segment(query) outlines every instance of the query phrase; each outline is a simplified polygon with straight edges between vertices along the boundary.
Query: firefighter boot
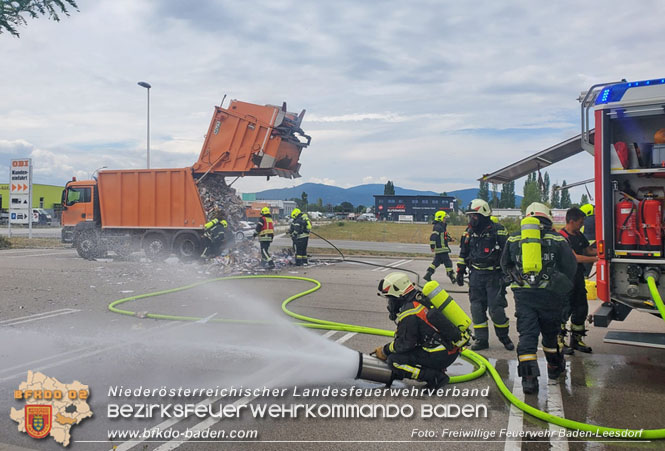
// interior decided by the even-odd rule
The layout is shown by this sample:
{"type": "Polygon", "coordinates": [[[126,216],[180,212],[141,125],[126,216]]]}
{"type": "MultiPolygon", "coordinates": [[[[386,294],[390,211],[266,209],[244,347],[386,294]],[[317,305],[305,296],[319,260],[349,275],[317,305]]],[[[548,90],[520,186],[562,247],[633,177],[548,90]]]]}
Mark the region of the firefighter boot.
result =
{"type": "Polygon", "coordinates": [[[558,352],[545,352],[547,362],[548,378],[551,379],[557,379],[561,374],[565,372],[566,366],[565,358],[559,350],[558,352]]]}
{"type": "Polygon", "coordinates": [[[471,346],[471,350],[475,351],[487,349],[490,347],[488,342],[489,338],[489,333],[487,327],[482,328],[474,327],[475,337],[475,343],[471,346]]]}
{"type": "Polygon", "coordinates": [[[430,267],[423,278],[423,279],[428,282],[431,281],[431,278],[434,272],[430,267]]]}
{"type": "Polygon", "coordinates": [[[565,340],[567,333],[567,331],[564,324],[562,324],[560,334],[559,332],[558,339],[558,347],[561,352],[566,355],[572,355],[574,354],[574,350],[566,344],[565,340]]]}
{"type": "Polygon", "coordinates": [[[515,347],[508,335],[504,335],[506,336],[502,336],[498,337],[499,341],[504,345],[505,349],[511,351],[515,349],[515,347]]]}
{"type": "Polygon", "coordinates": [[[538,361],[532,360],[528,361],[521,361],[518,366],[518,376],[522,378],[522,385],[524,394],[533,394],[538,393],[539,387],[538,381],[538,377],[540,374],[537,362],[538,361]]]}
{"type": "Polygon", "coordinates": [[[447,274],[449,278],[450,279],[452,284],[455,284],[456,282],[456,276],[455,272],[451,269],[450,268],[447,272],[447,274]]]}
{"type": "Polygon", "coordinates": [[[570,346],[573,349],[586,353],[592,353],[592,348],[586,345],[583,340],[584,334],[585,336],[585,331],[579,332],[573,331],[571,335],[570,346]]]}
{"type": "Polygon", "coordinates": [[[446,385],[449,381],[449,377],[444,370],[440,371],[432,370],[432,374],[426,374],[427,380],[426,388],[435,389],[441,388],[446,385]]]}

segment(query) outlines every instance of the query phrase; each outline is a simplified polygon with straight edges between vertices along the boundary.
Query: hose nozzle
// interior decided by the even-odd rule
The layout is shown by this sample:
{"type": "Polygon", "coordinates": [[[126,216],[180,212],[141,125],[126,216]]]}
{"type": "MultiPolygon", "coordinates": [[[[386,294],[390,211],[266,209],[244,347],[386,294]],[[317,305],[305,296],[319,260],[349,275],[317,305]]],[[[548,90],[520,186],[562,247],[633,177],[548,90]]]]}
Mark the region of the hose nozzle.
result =
{"type": "Polygon", "coordinates": [[[375,357],[363,354],[359,352],[358,355],[359,357],[358,370],[355,378],[384,383],[389,387],[392,383],[393,379],[392,371],[387,363],[375,357]]]}

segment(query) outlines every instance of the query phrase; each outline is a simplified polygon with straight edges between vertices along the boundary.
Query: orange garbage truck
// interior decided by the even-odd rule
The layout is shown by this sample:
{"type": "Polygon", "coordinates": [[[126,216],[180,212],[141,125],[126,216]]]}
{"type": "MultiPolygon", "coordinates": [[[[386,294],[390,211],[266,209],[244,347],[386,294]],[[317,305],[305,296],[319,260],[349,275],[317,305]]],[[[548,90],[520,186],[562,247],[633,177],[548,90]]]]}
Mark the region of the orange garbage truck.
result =
{"type": "Polygon", "coordinates": [[[184,259],[198,258],[203,250],[204,224],[215,217],[225,219],[233,226],[241,217],[233,214],[242,210],[242,205],[225,181],[225,176],[275,176],[291,178],[299,177],[299,159],[302,149],[310,144],[311,138],[302,131],[301,124],[305,110],[298,114],[288,112],[286,106],[258,105],[232,100],[227,108],[216,107],[198,159],[191,167],[170,169],[101,170],[93,180],[73,180],[67,183],[62,194],[62,241],[72,243],[82,258],[91,259],[106,254],[107,250],[123,256],[141,248],[150,259],[163,259],[174,253],[184,259]]]}

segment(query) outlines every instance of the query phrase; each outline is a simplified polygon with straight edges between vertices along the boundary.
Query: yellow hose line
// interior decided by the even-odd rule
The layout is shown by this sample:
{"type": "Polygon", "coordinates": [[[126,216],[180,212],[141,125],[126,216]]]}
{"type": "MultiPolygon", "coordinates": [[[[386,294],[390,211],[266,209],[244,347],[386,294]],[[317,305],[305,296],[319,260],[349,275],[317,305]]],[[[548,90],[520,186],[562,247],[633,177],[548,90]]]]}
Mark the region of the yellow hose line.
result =
{"type": "Polygon", "coordinates": [[[661,297],[658,291],[654,277],[648,277],[647,282],[650,292],[656,306],[663,320],[665,321],[665,306],[661,297]]]}
{"type": "MultiPolygon", "coordinates": [[[[203,281],[177,288],[119,299],[109,304],[109,310],[119,314],[159,319],[185,321],[201,321],[204,317],[179,316],[148,313],[141,314],[136,312],[116,308],[117,305],[136,300],[187,290],[202,285],[218,281],[244,279],[284,279],[305,281],[314,284],[312,288],[298,293],[284,300],[282,304],[282,310],[288,315],[303,322],[294,324],[310,328],[345,331],[390,337],[394,336],[394,331],[334,322],[309,317],[292,312],[285,307],[291,302],[314,292],[321,288],[321,283],[315,279],[295,276],[269,275],[251,275],[222,277],[203,281]]],[[[464,375],[451,377],[452,384],[474,379],[480,376],[487,370],[506,399],[521,410],[530,415],[550,423],[570,429],[592,432],[599,437],[620,437],[624,439],[665,439],[665,429],[634,430],[630,429],[606,427],[583,423],[555,416],[530,406],[513,395],[503,382],[499,374],[486,358],[466,348],[462,353],[462,357],[475,364],[477,368],[474,372],[464,375]]],[[[212,318],[209,322],[259,324],[269,324],[266,322],[212,318]]],[[[665,320],[663,303],[656,291],[655,302],[665,320]]],[[[655,290],[655,281],[650,277],[648,281],[650,289],[655,290]]]]}

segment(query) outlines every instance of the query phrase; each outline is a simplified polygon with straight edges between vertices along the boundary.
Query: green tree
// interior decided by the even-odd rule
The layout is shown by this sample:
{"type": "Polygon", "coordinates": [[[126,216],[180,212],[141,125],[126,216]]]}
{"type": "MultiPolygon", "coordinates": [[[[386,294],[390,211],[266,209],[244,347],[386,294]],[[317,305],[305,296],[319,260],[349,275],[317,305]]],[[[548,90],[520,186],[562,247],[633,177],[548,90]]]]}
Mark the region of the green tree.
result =
{"type": "Polygon", "coordinates": [[[317,204],[319,207],[323,207],[323,202],[322,198],[318,198],[317,203],[317,204]]]}
{"type": "Polygon", "coordinates": [[[34,19],[40,16],[47,15],[49,19],[56,21],[60,20],[59,14],[63,14],[69,16],[68,6],[78,11],[78,6],[75,0],[2,0],[0,3],[0,34],[7,32],[16,37],[21,37],[17,29],[20,25],[28,25],[24,15],[34,19]]]}
{"type": "Polygon", "coordinates": [[[340,206],[343,212],[353,212],[354,210],[354,205],[347,201],[340,203],[340,206]]]}
{"type": "Polygon", "coordinates": [[[491,208],[498,208],[500,204],[500,202],[498,190],[498,185],[495,183],[492,184],[492,188],[491,195],[492,193],[490,204],[491,208]]]}
{"type": "Polygon", "coordinates": [[[580,205],[584,205],[589,203],[589,199],[586,193],[583,193],[581,197],[580,204],[580,205]]]}
{"type": "Polygon", "coordinates": [[[482,180],[480,182],[479,189],[477,195],[477,197],[486,201],[489,201],[489,182],[482,180]]]}
{"type": "Polygon", "coordinates": [[[395,195],[395,190],[393,182],[389,180],[384,186],[384,195],[395,195]]]}
{"type": "Polygon", "coordinates": [[[302,207],[299,208],[304,208],[307,212],[308,202],[308,197],[307,193],[303,191],[301,195],[301,203],[302,207]]]}
{"type": "Polygon", "coordinates": [[[530,173],[527,177],[523,190],[523,198],[521,204],[521,209],[523,213],[529,205],[534,202],[541,202],[541,194],[540,190],[535,173],[530,173]]]}
{"type": "Polygon", "coordinates": [[[501,196],[499,206],[501,208],[515,208],[515,182],[511,181],[502,185],[501,196]]]}
{"type": "MultiPolygon", "coordinates": [[[[571,207],[572,203],[568,189],[562,189],[561,192],[560,208],[564,208],[566,209],[571,207]]],[[[566,186],[566,180],[563,180],[563,185],[561,186],[566,186]]]]}
{"type": "Polygon", "coordinates": [[[550,182],[550,178],[548,172],[545,172],[543,183],[541,187],[541,201],[545,203],[549,203],[550,182]]]}
{"type": "Polygon", "coordinates": [[[356,212],[360,214],[365,213],[366,207],[363,205],[358,205],[355,210],[356,212]]]}
{"type": "Polygon", "coordinates": [[[551,201],[551,208],[559,208],[561,207],[560,200],[560,190],[556,189],[555,190],[556,186],[553,186],[550,199],[551,201]]]}

